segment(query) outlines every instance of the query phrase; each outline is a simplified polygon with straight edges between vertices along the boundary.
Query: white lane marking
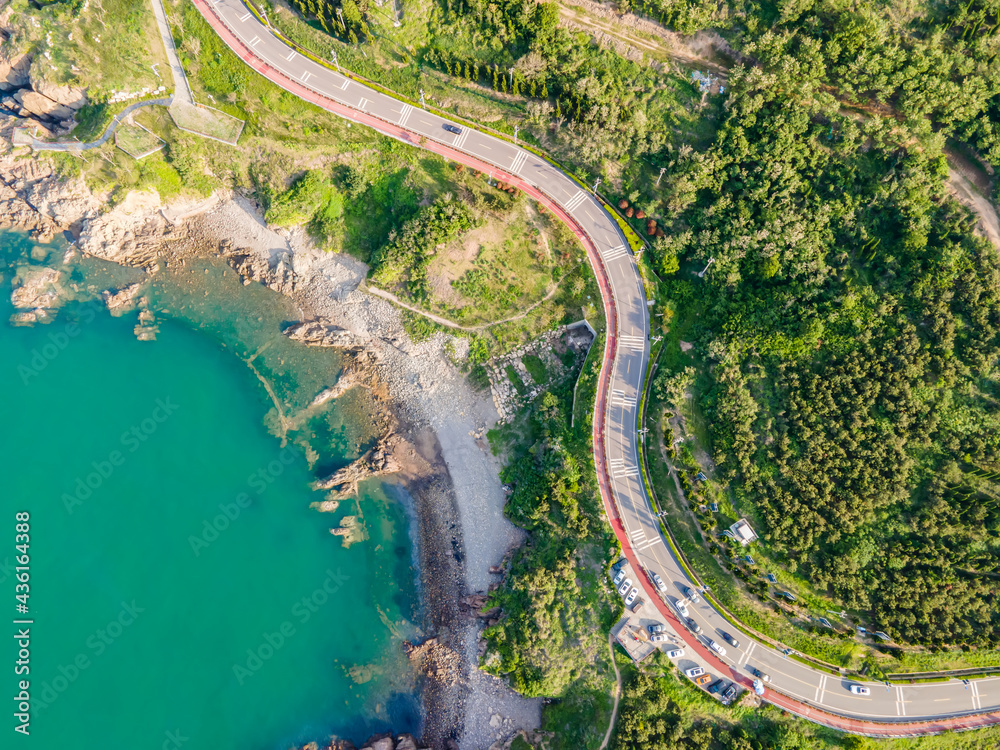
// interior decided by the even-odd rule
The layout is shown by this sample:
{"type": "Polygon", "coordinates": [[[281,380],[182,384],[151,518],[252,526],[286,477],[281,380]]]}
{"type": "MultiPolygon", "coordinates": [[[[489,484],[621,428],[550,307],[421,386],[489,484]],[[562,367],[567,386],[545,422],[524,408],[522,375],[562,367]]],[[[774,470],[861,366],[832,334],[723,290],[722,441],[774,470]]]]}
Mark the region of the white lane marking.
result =
{"type": "Polygon", "coordinates": [[[404,126],[409,116],[414,108],[408,104],[404,104],[401,113],[400,118],[397,124],[400,126],[404,126]]]}
{"type": "Polygon", "coordinates": [[[286,61],[291,61],[296,55],[296,53],[293,49],[285,59],[286,59],[286,61]]]}
{"type": "Polygon", "coordinates": [[[458,148],[463,148],[464,144],[467,139],[471,129],[466,127],[462,131],[453,141],[453,147],[458,148]]]}
{"type": "Polygon", "coordinates": [[[626,465],[625,460],[626,459],[620,458],[609,460],[612,471],[612,476],[616,478],[636,476],[639,474],[639,470],[637,466],[633,465],[626,465]]]}
{"type": "Polygon", "coordinates": [[[646,340],[644,336],[624,335],[619,337],[619,343],[627,347],[637,349],[643,349],[645,345],[646,340]]]}
{"type": "Polygon", "coordinates": [[[628,254],[628,251],[624,245],[620,244],[608,249],[601,253],[601,257],[607,262],[611,261],[628,254]]]}
{"type": "Polygon", "coordinates": [[[817,704],[821,704],[826,687],[828,676],[823,674],[817,687],[817,691],[815,701],[817,704]]]}
{"type": "Polygon", "coordinates": [[[903,696],[903,690],[902,686],[897,686],[897,715],[906,716],[905,703],[903,696]]]}
{"type": "Polygon", "coordinates": [[[342,91],[347,89],[350,82],[350,79],[349,79],[345,77],[340,87],[342,91]]]}
{"type": "Polygon", "coordinates": [[[658,535],[657,537],[648,541],[644,544],[638,547],[637,550],[640,551],[645,550],[658,544],[663,542],[658,535]]]}
{"type": "Polygon", "coordinates": [[[304,82],[308,81],[312,74],[308,71],[304,71],[302,75],[301,77],[300,75],[300,80],[304,82]]]}
{"type": "Polygon", "coordinates": [[[362,97],[359,102],[358,107],[359,109],[364,110],[370,103],[370,101],[365,98],[362,97]]]}
{"type": "Polygon", "coordinates": [[[645,540],[645,530],[640,527],[639,529],[632,533],[631,538],[634,544],[639,544],[645,540]]]}
{"type": "Polygon", "coordinates": [[[583,191],[578,191],[574,196],[567,201],[564,205],[565,210],[572,211],[576,209],[586,198],[586,193],[583,191]]]}
{"type": "Polygon", "coordinates": [[[970,684],[973,704],[973,708],[977,709],[981,709],[982,707],[981,697],[979,693],[977,684],[975,680],[970,680],[970,684]]]}
{"type": "Polygon", "coordinates": [[[518,153],[513,162],[511,168],[512,173],[518,174],[523,166],[527,159],[527,153],[522,151],[518,153]]]}
{"type": "Polygon", "coordinates": [[[756,646],[756,642],[751,642],[749,646],[744,653],[739,664],[741,666],[747,663],[750,657],[756,646]]]}
{"type": "Polygon", "coordinates": [[[245,22],[251,17],[252,13],[248,12],[238,20],[242,21],[240,22],[245,22]]]}
{"type": "Polygon", "coordinates": [[[636,400],[635,396],[629,397],[625,395],[624,391],[615,388],[612,392],[611,404],[615,406],[622,406],[630,409],[636,405],[636,400]]]}
{"type": "Polygon", "coordinates": [[[250,47],[255,47],[261,40],[258,36],[254,36],[254,37],[249,43],[250,47]]]}

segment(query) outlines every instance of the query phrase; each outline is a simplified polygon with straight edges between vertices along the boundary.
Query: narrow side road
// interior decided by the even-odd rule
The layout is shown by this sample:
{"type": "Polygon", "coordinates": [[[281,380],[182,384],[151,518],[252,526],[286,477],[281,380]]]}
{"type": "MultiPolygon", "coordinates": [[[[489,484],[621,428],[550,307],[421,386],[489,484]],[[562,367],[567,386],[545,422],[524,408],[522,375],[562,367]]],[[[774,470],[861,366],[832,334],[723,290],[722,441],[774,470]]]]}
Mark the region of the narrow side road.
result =
{"type": "Polygon", "coordinates": [[[615,660],[614,649],[614,639],[610,632],[608,638],[609,648],[609,652],[616,679],[616,683],[614,697],[613,711],[607,731],[599,750],[605,750],[610,740],[617,718],[622,688],[621,676],[615,660]]]}

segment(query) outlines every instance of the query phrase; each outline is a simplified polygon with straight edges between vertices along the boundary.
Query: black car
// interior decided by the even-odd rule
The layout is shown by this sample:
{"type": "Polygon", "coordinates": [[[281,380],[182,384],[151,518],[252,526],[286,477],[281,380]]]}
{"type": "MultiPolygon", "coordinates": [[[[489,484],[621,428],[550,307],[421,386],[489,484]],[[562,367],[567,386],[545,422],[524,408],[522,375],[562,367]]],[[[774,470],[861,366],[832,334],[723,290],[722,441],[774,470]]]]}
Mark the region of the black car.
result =
{"type": "Polygon", "coordinates": [[[696,634],[701,634],[702,630],[698,624],[691,618],[687,618],[687,624],[690,629],[696,634]]]}
{"type": "Polygon", "coordinates": [[[685,595],[690,602],[694,603],[699,601],[699,594],[689,587],[685,586],[684,585],[683,590],[685,595]]]}
{"type": "Polygon", "coordinates": [[[451,124],[444,124],[443,127],[446,131],[457,134],[461,134],[462,131],[461,128],[451,124]]]}
{"type": "Polygon", "coordinates": [[[723,631],[721,634],[724,640],[728,643],[735,648],[739,648],[739,641],[732,636],[728,633],[723,631]]]}
{"type": "Polygon", "coordinates": [[[708,691],[713,694],[721,692],[726,683],[724,679],[721,679],[716,681],[709,686],[708,691]]]}

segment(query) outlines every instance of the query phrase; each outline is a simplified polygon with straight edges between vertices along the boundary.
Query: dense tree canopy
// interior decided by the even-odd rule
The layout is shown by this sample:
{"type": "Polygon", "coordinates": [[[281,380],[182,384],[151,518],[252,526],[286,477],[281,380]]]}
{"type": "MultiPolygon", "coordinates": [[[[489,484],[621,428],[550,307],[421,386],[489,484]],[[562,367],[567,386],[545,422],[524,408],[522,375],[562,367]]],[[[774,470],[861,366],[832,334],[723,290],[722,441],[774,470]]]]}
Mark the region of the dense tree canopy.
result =
{"type": "Polygon", "coordinates": [[[1000,618],[996,594],[1000,557],[997,520],[998,475],[997,355],[1000,350],[1000,270],[996,248],[969,233],[969,214],[946,196],[940,138],[918,138],[878,117],[857,118],[820,95],[801,100],[779,75],[751,68],[734,75],[728,116],[712,149],[675,170],[670,201],[676,212],[669,250],[700,265],[714,257],[714,268],[697,290],[711,305],[702,338],[713,357],[715,387],[709,398],[718,460],[742,498],[754,504],[767,524],[767,541],[818,584],[829,587],[850,606],[871,611],[875,624],[893,634],[923,642],[992,643],[1000,618]]]}

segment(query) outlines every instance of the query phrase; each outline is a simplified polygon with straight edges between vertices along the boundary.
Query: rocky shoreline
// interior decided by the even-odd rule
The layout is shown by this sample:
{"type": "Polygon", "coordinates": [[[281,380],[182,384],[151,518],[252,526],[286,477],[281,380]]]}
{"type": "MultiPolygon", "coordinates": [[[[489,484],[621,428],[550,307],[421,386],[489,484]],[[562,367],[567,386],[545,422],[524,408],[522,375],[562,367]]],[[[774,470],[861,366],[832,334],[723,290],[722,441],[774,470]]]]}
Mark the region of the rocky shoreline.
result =
{"type": "MultiPolygon", "coordinates": [[[[259,283],[296,301],[302,317],[283,332],[304,345],[336,347],[354,359],[343,381],[315,398],[319,404],[361,383],[385,407],[387,430],[381,443],[358,461],[317,484],[332,492],[318,510],[331,510],[365,478],[391,473],[413,498],[427,640],[404,647],[422,681],[423,739],[430,747],[457,750],[505,746],[521,730],[534,731],[540,724],[540,701],[523,699],[496,679],[479,672],[480,633],[486,622],[478,612],[490,587],[498,585],[499,562],[524,536],[502,517],[503,493],[482,437],[498,417],[488,396],[474,393],[450,361],[448,350],[463,346],[463,339],[446,344],[440,335],[417,346],[405,335],[396,309],[358,289],[368,269],[354,259],[319,252],[301,232],[275,233],[265,226],[255,205],[236,194],[162,207],[156,194],[131,194],[109,211],[104,196],[94,195],[79,180],[65,180],[44,160],[18,158],[0,154],[0,227],[23,229],[44,243],[62,234],[75,240],[75,249],[94,257],[143,270],[148,276],[194,257],[221,256],[246,284],[259,283]],[[172,215],[188,215],[182,223],[168,218],[172,215]]],[[[145,308],[139,284],[105,291],[104,302],[113,315],[140,308],[139,338],[155,338],[154,314],[145,308]]],[[[51,315],[46,297],[53,278],[22,288],[24,325],[51,315]]],[[[370,742],[371,750],[407,750],[406,738],[379,737],[370,742]]],[[[347,543],[351,530],[332,529],[347,543]]]]}

